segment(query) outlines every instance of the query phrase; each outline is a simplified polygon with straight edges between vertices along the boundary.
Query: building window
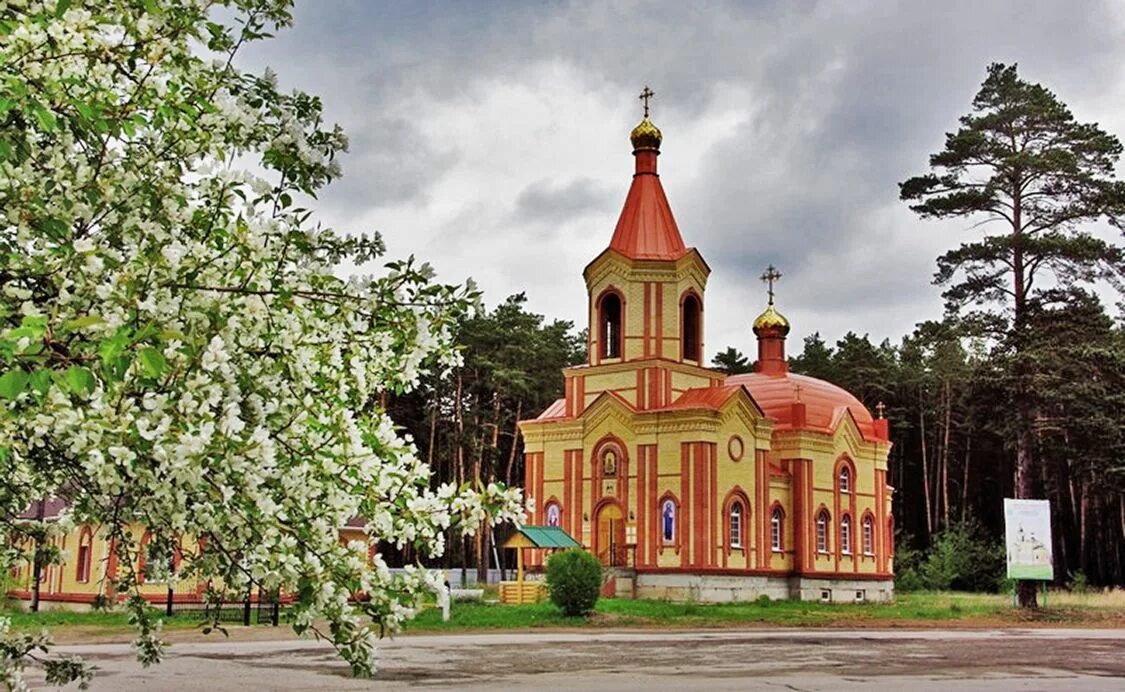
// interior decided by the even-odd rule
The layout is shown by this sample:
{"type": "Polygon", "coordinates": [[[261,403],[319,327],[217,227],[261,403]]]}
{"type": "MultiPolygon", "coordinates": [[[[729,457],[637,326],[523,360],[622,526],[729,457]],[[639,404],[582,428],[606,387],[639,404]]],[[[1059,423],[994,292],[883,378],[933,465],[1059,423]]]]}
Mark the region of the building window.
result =
{"type": "Polygon", "coordinates": [[[682,349],[683,359],[698,362],[700,358],[700,326],[701,308],[698,298],[690,294],[684,298],[682,305],[682,349]]]}
{"type": "Polygon", "coordinates": [[[863,550],[864,554],[869,556],[874,554],[873,518],[869,515],[864,517],[862,527],[862,532],[863,550]]]}
{"type": "Polygon", "coordinates": [[[545,514],[546,518],[546,526],[558,527],[560,524],[560,518],[561,512],[558,504],[552,502],[547,505],[545,514]]]}
{"type": "Polygon", "coordinates": [[[829,518],[827,510],[823,510],[817,515],[816,522],[816,544],[818,553],[828,553],[828,528],[829,518]]]}
{"type": "Polygon", "coordinates": [[[840,549],[843,554],[851,555],[852,551],[852,543],[851,520],[850,516],[845,515],[841,518],[840,525],[840,549]]]}
{"type": "Polygon", "coordinates": [[[661,531],[663,544],[675,544],[676,515],[677,509],[674,500],[668,498],[663,501],[661,505],[661,531]]]}
{"type": "Polygon", "coordinates": [[[851,489],[851,476],[850,469],[847,465],[840,468],[838,482],[840,493],[850,493],[851,489]]]}
{"type": "Polygon", "coordinates": [[[782,539],[782,525],[783,517],[781,508],[775,508],[772,513],[771,518],[771,547],[773,551],[780,552],[783,550],[782,539]]]}
{"type": "Polygon", "coordinates": [[[599,306],[600,320],[600,348],[602,358],[620,358],[622,353],[622,301],[616,293],[607,293],[601,298],[599,306]]]}
{"type": "Polygon", "coordinates": [[[741,501],[737,500],[731,504],[729,519],[729,543],[732,548],[741,548],[743,544],[742,535],[744,523],[744,508],[741,501]]]}
{"type": "Polygon", "coordinates": [[[93,538],[92,533],[89,527],[84,527],[81,533],[77,553],[77,571],[76,578],[78,582],[84,583],[89,581],[91,572],[92,556],[92,546],[93,538]]]}
{"type": "Polygon", "coordinates": [[[136,575],[138,583],[142,584],[145,583],[145,570],[147,558],[148,546],[152,539],[151,533],[146,530],[141,539],[138,551],[138,565],[136,575]]]}

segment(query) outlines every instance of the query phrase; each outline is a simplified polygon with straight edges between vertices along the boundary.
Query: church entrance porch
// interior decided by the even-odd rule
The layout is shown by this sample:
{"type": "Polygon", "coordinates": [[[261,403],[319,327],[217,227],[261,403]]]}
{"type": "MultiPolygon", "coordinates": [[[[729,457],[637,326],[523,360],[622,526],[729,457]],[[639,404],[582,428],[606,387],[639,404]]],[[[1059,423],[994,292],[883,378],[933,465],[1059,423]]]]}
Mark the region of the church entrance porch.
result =
{"type": "Polygon", "coordinates": [[[604,505],[598,510],[596,517],[596,527],[594,549],[594,553],[604,566],[611,567],[625,566],[627,562],[627,555],[625,523],[622,511],[619,505],[611,502],[604,505]]]}

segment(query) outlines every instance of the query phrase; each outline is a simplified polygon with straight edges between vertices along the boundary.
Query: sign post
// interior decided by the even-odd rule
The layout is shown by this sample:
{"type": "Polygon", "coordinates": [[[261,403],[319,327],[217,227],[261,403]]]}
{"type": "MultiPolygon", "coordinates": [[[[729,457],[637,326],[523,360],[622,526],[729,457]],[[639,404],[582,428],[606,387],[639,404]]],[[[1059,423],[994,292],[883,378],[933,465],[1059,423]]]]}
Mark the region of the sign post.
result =
{"type": "Polygon", "coordinates": [[[1050,506],[1049,501],[1004,498],[1005,540],[1007,562],[1007,577],[1011,579],[1050,581],[1054,579],[1050,506]]]}

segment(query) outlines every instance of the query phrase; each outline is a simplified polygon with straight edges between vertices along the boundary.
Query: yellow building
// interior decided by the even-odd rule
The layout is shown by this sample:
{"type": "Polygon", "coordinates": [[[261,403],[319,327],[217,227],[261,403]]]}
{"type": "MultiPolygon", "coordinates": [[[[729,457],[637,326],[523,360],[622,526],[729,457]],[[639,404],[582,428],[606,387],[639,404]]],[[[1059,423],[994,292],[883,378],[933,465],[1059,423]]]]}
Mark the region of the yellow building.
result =
{"type": "Polygon", "coordinates": [[[774,308],[772,283],[779,275],[769,268],[769,306],[752,324],[759,343],[754,373],[729,376],[704,366],[702,340],[709,267],[698,250],[685,246],[656,171],[662,135],[649,118],[631,132],[636,171],[609,246],[584,268],[589,314],[588,363],[565,370],[565,394],[538,417],[519,424],[525,440],[525,491],[536,503],[530,523],[560,526],[616,571],[616,595],[708,601],[745,600],[761,596],[841,601],[890,599],[893,594],[893,522],[887,477],[888,421],[873,416],[853,395],[827,382],[789,373],[784,346],[790,323],[774,308]]]}

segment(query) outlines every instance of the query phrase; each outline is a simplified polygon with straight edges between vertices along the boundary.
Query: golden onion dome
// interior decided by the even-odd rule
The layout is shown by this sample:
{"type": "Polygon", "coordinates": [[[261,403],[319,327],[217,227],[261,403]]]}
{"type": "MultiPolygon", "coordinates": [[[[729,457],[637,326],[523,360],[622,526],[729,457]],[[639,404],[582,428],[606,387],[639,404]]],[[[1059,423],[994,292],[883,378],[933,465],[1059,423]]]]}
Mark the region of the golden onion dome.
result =
{"type": "Polygon", "coordinates": [[[786,336],[790,330],[790,323],[781,313],[777,311],[771,302],[764,311],[754,320],[752,329],[756,336],[762,336],[763,331],[777,332],[781,336],[786,336]]]}
{"type": "Polygon", "coordinates": [[[660,145],[662,141],[662,132],[646,117],[632,130],[630,138],[635,151],[648,150],[659,151],[660,145]]]}

